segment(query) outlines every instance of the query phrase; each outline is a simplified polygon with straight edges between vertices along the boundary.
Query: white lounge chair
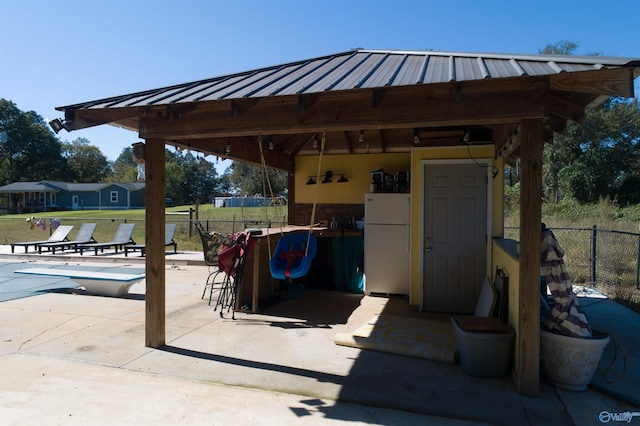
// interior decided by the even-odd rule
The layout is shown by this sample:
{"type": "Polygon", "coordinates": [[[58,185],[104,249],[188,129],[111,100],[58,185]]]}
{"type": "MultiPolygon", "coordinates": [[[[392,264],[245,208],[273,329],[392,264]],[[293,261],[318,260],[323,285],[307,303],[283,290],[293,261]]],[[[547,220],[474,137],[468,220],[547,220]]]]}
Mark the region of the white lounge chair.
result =
{"type": "Polygon", "coordinates": [[[115,248],[116,254],[120,248],[130,244],[135,244],[135,241],[131,237],[136,224],[124,223],[120,224],[113,241],[101,243],[77,244],[77,250],[79,250],[82,256],[85,250],[93,249],[97,255],[99,249],[102,253],[105,248],[115,248]]]}
{"type": "Polygon", "coordinates": [[[11,243],[11,252],[14,253],[15,246],[24,246],[25,250],[25,253],[28,252],[28,247],[31,246],[37,247],[40,244],[58,242],[66,241],[69,234],[73,227],[73,226],[66,225],[64,226],[59,226],[51,235],[48,240],[33,241],[23,242],[17,242],[11,243]]]}
{"type": "MultiPolygon", "coordinates": [[[[177,253],[177,244],[173,238],[176,228],[176,224],[166,224],[165,229],[165,247],[172,246],[174,253],[177,253]]],[[[145,256],[146,244],[135,244],[133,245],[126,245],[124,248],[126,257],[128,256],[128,252],[131,251],[133,252],[138,250],[141,252],[141,256],[145,256]]]]}
{"type": "Polygon", "coordinates": [[[57,248],[63,251],[67,248],[73,248],[77,250],[77,245],[84,244],[94,243],[97,241],[92,237],[96,228],[96,223],[83,223],[74,240],[58,242],[38,244],[37,246],[39,254],[42,254],[42,249],[46,249],[54,254],[55,254],[57,248]]]}

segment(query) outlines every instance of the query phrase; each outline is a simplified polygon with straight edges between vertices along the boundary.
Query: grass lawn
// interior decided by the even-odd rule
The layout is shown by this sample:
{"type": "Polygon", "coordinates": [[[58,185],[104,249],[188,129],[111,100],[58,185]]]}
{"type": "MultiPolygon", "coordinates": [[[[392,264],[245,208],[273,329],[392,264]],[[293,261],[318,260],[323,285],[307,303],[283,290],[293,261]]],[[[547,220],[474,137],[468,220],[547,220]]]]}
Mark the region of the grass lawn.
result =
{"type": "MultiPolygon", "coordinates": [[[[59,219],[61,224],[74,226],[69,237],[72,240],[83,222],[97,222],[94,238],[100,242],[111,241],[115,235],[118,225],[124,222],[135,223],[136,227],[133,234],[133,239],[138,243],[144,243],[145,219],[145,209],[136,209],[134,210],[83,210],[17,214],[0,216],[0,244],[7,245],[13,242],[45,240],[50,236],[49,221],[55,218],[59,219]],[[39,226],[31,229],[29,220],[32,216],[36,221],[42,218],[47,225],[47,229],[43,231],[39,226]]],[[[226,233],[242,231],[246,228],[259,227],[266,227],[265,223],[271,222],[273,227],[277,227],[282,221],[286,222],[287,206],[268,207],[266,213],[264,207],[240,208],[242,207],[216,208],[211,205],[200,205],[197,217],[208,229],[226,233]]],[[[202,251],[201,241],[194,227],[190,238],[189,233],[189,206],[177,206],[166,209],[166,223],[177,223],[174,239],[178,244],[178,250],[185,251],[202,251]]],[[[197,218],[193,212],[193,219],[197,218]]]]}

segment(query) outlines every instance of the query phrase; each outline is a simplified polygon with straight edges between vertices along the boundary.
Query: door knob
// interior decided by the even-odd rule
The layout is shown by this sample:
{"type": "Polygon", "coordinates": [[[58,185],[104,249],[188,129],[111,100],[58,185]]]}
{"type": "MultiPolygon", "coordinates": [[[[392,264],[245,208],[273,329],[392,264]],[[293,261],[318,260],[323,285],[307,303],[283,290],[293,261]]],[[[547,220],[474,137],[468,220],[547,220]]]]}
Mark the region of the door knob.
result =
{"type": "Polygon", "coordinates": [[[427,253],[431,252],[432,248],[430,247],[426,247],[424,251],[427,253]]]}

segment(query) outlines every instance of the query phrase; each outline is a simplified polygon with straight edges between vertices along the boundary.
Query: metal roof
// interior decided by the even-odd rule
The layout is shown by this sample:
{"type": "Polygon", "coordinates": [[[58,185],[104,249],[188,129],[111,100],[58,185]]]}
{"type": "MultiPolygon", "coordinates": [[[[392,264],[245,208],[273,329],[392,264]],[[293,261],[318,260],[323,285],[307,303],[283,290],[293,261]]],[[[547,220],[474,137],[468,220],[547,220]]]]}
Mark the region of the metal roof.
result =
{"type": "Polygon", "coordinates": [[[591,71],[609,67],[630,66],[640,66],[640,58],[628,58],[593,56],[531,55],[426,51],[390,51],[358,49],[335,54],[218,77],[56,108],[61,111],[79,109],[124,108],[194,102],[304,94],[343,90],[430,84],[502,78],[551,75],[566,72],[591,71]]]}
{"type": "Polygon", "coordinates": [[[258,164],[259,140],[266,137],[270,147],[265,156],[270,166],[290,171],[294,156],[317,155],[317,135],[324,135],[332,142],[325,147],[325,154],[349,154],[407,152],[419,147],[456,145],[463,139],[469,144],[492,143],[499,152],[524,117],[544,117],[544,141],[551,142],[554,132],[564,132],[569,121],[580,121],[588,110],[611,96],[633,96],[633,77],[640,76],[640,59],[596,56],[542,55],[356,49],[344,52],[191,82],[56,108],[65,113],[64,122],[55,125],[70,131],[106,124],[137,131],[141,139],[160,139],[173,146],[258,164]],[[366,143],[360,143],[360,135],[367,131],[366,143]]]}

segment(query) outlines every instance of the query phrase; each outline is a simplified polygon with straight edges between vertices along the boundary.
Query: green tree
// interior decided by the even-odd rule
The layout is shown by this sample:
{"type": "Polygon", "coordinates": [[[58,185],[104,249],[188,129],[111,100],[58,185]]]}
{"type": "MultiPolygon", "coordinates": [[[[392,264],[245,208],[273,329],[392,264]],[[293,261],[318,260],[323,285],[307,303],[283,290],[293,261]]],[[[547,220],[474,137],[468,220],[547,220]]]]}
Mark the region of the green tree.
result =
{"type": "MultiPolygon", "coordinates": [[[[176,204],[190,204],[200,200],[200,202],[208,202],[210,198],[216,191],[220,191],[219,186],[222,180],[218,178],[214,164],[208,162],[204,157],[194,156],[190,151],[176,151],[165,149],[166,196],[172,198],[176,204]]],[[[137,164],[133,159],[133,149],[127,146],[113,164],[113,173],[110,178],[115,181],[126,182],[132,182],[137,180],[137,164]]]]}
{"type": "Polygon", "coordinates": [[[71,175],[71,179],[77,182],[83,182],[87,183],[104,181],[111,174],[112,170],[108,160],[102,153],[98,147],[90,145],[90,141],[84,138],[79,138],[69,143],[63,143],[63,155],[66,159],[71,175]]]}
{"type": "MultiPolygon", "coordinates": [[[[620,204],[640,203],[640,163],[638,150],[640,137],[640,112],[638,99],[612,98],[588,113],[582,123],[570,123],[564,135],[554,135],[554,143],[546,146],[543,153],[543,175],[544,193],[547,200],[557,203],[565,196],[570,196],[582,203],[596,202],[601,198],[616,199],[620,204]]],[[[576,54],[578,43],[562,41],[547,45],[539,53],[571,55],[576,54]]]]}
{"type": "Polygon", "coordinates": [[[165,166],[166,184],[166,196],[172,198],[176,204],[189,204],[192,200],[188,199],[186,195],[183,191],[187,181],[185,170],[176,162],[167,162],[165,166]]]}
{"type": "MultiPolygon", "coordinates": [[[[246,196],[261,195],[266,194],[268,198],[271,196],[269,188],[260,166],[255,166],[240,162],[234,161],[230,168],[230,180],[233,189],[239,191],[241,195],[246,196]]],[[[274,196],[277,196],[285,190],[287,186],[287,172],[271,169],[267,169],[267,175],[269,179],[274,196]]]]}
{"type": "Polygon", "coordinates": [[[640,203],[640,103],[638,99],[629,100],[617,98],[613,98],[589,113],[582,125],[573,124],[566,136],[560,137],[559,149],[563,149],[566,154],[565,163],[559,172],[559,188],[583,203],[597,202],[601,198],[609,198],[623,204],[640,203]]]}
{"type": "MultiPolygon", "coordinates": [[[[571,144],[571,139],[566,139],[561,135],[556,135],[553,145],[546,145],[543,152],[543,192],[547,200],[558,203],[561,197],[560,182],[560,175],[562,170],[573,161],[580,156],[579,144],[571,144]]],[[[544,54],[573,55],[577,50],[579,44],[569,41],[560,41],[552,44],[548,44],[538,52],[544,54]]],[[[575,127],[568,129],[568,134],[579,130],[575,127]]]]}
{"type": "Polygon", "coordinates": [[[218,179],[218,183],[216,187],[216,192],[224,194],[230,194],[233,190],[233,185],[231,182],[231,174],[232,170],[230,166],[225,171],[218,179]]]}
{"type": "Polygon", "coordinates": [[[577,43],[570,41],[560,41],[555,43],[547,44],[543,49],[539,50],[539,53],[544,54],[571,55],[575,54],[578,47],[579,47],[577,43]]]}
{"type": "Polygon", "coordinates": [[[177,204],[189,204],[194,203],[199,200],[199,202],[209,202],[210,198],[216,190],[218,183],[217,173],[214,164],[209,162],[203,157],[198,157],[187,151],[180,151],[172,152],[166,149],[166,164],[165,168],[166,180],[166,196],[174,199],[177,204]]]}
{"type": "Polygon", "coordinates": [[[0,98],[0,132],[3,136],[0,140],[0,181],[4,184],[19,181],[64,180],[68,179],[67,164],[62,155],[62,149],[60,143],[41,116],[32,111],[22,112],[13,102],[0,98]]]}
{"type": "Polygon", "coordinates": [[[133,149],[127,146],[113,163],[112,168],[113,172],[109,179],[115,182],[133,182],[137,181],[138,172],[137,164],[133,159],[133,149]]]}

